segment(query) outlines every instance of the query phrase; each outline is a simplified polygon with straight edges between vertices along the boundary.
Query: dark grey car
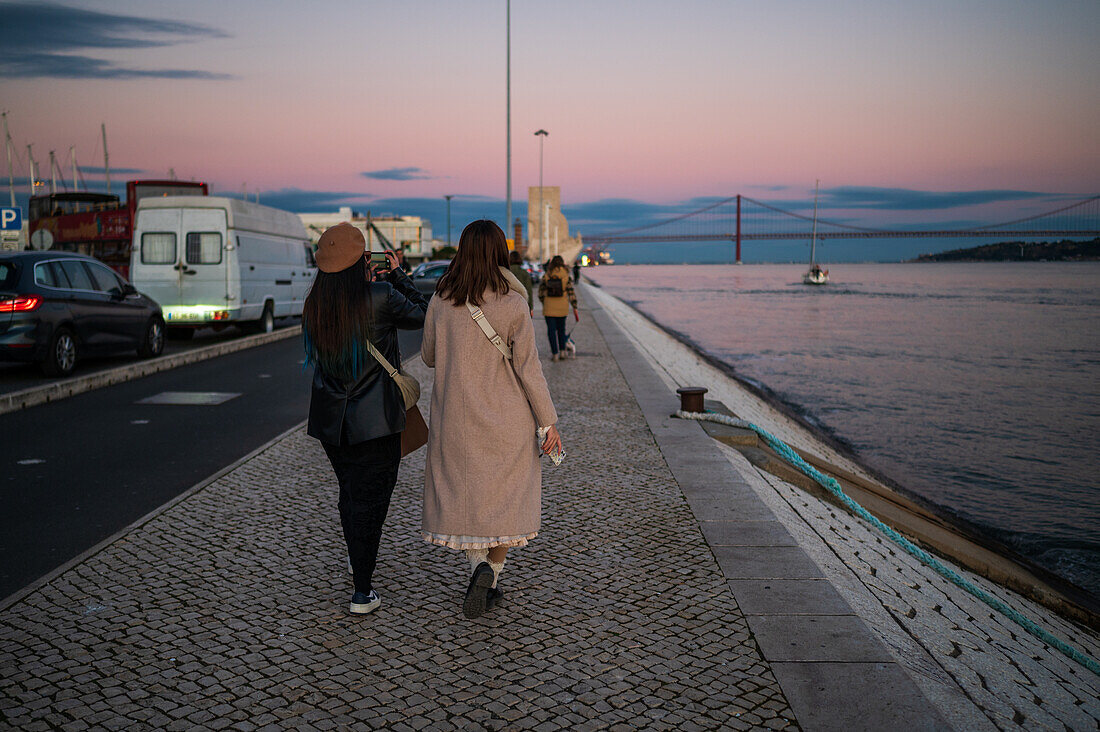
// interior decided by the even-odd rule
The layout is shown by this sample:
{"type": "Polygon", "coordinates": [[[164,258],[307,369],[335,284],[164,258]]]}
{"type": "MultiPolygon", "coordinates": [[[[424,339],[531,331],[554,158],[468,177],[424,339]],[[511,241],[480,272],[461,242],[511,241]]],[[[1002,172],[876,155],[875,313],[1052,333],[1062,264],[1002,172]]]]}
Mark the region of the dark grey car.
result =
{"type": "Polygon", "coordinates": [[[431,261],[420,264],[410,273],[410,277],[418,291],[427,299],[431,299],[435,292],[439,280],[446,271],[450,264],[450,260],[443,261],[431,261]]]}
{"type": "Polygon", "coordinates": [[[164,323],[160,306],[104,264],[89,256],[59,251],[0,252],[0,360],[40,363],[46,375],[63,376],[72,372],[79,358],[133,350],[143,357],[158,356],[164,348],[164,323]]]}

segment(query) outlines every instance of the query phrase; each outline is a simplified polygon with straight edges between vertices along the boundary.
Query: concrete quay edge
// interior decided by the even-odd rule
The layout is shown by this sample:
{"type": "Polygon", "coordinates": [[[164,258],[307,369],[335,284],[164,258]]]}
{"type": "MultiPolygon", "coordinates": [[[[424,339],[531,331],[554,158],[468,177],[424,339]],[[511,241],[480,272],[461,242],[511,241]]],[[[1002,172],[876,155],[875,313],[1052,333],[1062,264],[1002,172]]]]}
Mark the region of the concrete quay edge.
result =
{"type": "Polygon", "coordinates": [[[668,466],[686,498],[738,604],[742,606],[763,657],[770,665],[800,724],[804,729],[823,730],[880,729],[891,728],[942,730],[951,727],[881,641],[843,599],[818,566],[798,544],[699,425],[672,418],[677,399],[615,321],[598,306],[589,309],[638,405],[668,466]],[[721,534],[742,534],[742,527],[752,539],[719,544],[721,534]]]}
{"type": "Polygon", "coordinates": [[[0,395],[0,414],[17,411],[42,404],[53,402],[93,390],[121,383],[175,368],[300,335],[302,327],[298,325],[208,346],[122,366],[94,373],[0,395]]]}

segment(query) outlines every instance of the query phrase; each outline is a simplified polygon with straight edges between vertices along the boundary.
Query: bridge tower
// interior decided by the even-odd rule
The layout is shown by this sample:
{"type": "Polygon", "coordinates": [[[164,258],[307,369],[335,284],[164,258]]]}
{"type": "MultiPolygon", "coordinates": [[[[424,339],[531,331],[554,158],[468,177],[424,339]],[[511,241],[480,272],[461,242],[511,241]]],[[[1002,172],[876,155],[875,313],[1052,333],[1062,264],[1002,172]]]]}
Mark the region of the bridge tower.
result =
{"type": "Polygon", "coordinates": [[[741,196],[739,193],[736,198],[736,232],[735,236],[736,246],[736,259],[735,263],[738,265],[742,265],[741,252],[741,196]]]}

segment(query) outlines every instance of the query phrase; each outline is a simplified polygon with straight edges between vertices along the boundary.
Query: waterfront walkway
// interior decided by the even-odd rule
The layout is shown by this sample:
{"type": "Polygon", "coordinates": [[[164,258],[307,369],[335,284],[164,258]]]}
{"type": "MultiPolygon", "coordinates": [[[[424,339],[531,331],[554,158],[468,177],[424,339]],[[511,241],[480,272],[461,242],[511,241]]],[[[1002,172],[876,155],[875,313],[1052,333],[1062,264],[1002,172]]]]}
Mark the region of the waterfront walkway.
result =
{"type": "MultiPolygon", "coordinates": [[[[25,729],[249,729],[378,727],[413,729],[933,729],[947,726],[884,647],[855,616],[697,424],[668,419],[677,404],[674,396],[609,320],[587,308],[575,333],[580,353],[575,361],[544,363],[569,455],[561,467],[545,467],[542,533],[529,547],[512,552],[502,578],[506,597],[498,608],[472,622],[460,613],[469,566],[459,554],[423,543],[418,534],[423,450],[404,461],[386,528],[376,578],[383,606],[365,619],[345,613],[351,588],[337,515],[335,479],[320,447],[298,428],[0,610],[0,725],[25,729]]],[[[409,366],[425,385],[422,409],[428,404],[432,373],[416,359],[409,366]]]]}

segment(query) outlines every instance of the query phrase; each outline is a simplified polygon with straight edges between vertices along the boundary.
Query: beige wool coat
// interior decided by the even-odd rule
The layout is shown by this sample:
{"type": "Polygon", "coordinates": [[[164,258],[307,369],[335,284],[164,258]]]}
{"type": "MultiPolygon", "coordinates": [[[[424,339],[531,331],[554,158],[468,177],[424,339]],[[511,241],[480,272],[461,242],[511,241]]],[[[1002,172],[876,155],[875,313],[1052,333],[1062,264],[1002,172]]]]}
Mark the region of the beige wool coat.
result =
{"type": "Polygon", "coordinates": [[[422,342],[423,362],[435,369],[426,460],[422,528],[426,534],[468,537],[527,537],[539,531],[541,508],[541,464],[535,429],[556,424],[557,416],[538,356],[530,313],[525,297],[511,290],[505,296],[489,292],[481,308],[491,326],[512,347],[513,359],[509,363],[472,318],[468,308],[434,296],[427,310],[422,342]]]}

